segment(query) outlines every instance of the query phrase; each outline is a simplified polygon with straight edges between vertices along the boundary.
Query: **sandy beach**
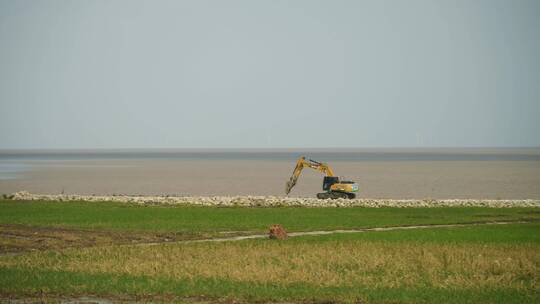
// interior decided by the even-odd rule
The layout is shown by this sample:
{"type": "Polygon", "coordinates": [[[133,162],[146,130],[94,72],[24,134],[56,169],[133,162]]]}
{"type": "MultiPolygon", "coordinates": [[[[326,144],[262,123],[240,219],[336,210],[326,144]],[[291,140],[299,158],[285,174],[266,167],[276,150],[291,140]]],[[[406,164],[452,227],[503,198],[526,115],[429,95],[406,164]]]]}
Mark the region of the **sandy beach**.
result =
{"type": "MultiPolygon", "coordinates": [[[[0,179],[0,193],[11,193],[22,190],[42,194],[97,194],[102,195],[121,194],[202,196],[225,195],[262,195],[283,196],[285,183],[292,171],[295,162],[279,160],[119,160],[82,160],[24,161],[25,169],[18,172],[16,178],[0,179]]],[[[451,198],[512,199],[540,199],[540,162],[536,161],[336,161],[331,163],[337,175],[357,181],[360,187],[359,198],[421,199],[426,198],[447,199],[451,198]]],[[[291,197],[314,197],[317,192],[321,192],[322,175],[317,171],[305,170],[298,183],[291,193],[291,197]]],[[[15,162],[4,161],[4,165],[15,162]]]]}

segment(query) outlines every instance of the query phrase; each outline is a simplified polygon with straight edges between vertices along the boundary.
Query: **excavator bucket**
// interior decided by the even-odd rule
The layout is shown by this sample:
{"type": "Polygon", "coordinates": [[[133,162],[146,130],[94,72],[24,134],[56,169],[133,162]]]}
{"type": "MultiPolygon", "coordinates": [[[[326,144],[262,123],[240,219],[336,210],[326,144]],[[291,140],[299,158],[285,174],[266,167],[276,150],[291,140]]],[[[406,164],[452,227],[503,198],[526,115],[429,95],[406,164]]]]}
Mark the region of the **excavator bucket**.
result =
{"type": "Polygon", "coordinates": [[[285,192],[287,196],[289,194],[293,186],[291,181],[287,181],[286,184],[285,192]]]}
{"type": "Polygon", "coordinates": [[[296,179],[293,177],[292,176],[290,180],[286,182],[286,186],[285,190],[287,196],[288,195],[293,187],[295,186],[297,179],[296,179]]]}
{"type": "Polygon", "coordinates": [[[295,186],[299,176],[304,166],[305,157],[300,157],[297,162],[296,166],[291,177],[289,181],[287,181],[285,191],[286,195],[288,195],[294,186],[295,186]]]}

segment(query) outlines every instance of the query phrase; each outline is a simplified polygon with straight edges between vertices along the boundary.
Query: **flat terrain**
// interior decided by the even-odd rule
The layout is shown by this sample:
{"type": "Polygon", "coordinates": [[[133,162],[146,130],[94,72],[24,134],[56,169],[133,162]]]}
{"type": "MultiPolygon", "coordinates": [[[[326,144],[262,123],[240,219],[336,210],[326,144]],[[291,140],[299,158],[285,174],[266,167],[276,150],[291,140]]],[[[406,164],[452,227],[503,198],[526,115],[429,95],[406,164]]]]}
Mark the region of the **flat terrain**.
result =
{"type": "MultiPolygon", "coordinates": [[[[32,193],[45,194],[71,193],[84,194],[138,194],[151,195],[155,194],[202,195],[284,195],[284,187],[294,168],[295,159],[284,160],[145,160],[120,159],[116,160],[24,161],[3,161],[6,167],[23,166],[22,171],[12,179],[0,179],[0,194],[26,190],[32,193]]],[[[359,198],[370,198],[421,199],[425,198],[522,199],[540,199],[540,161],[401,161],[330,161],[336,174],[357,181],[360,187],[359,198]]],[[[290,196],[314,197],[315,193],[321,192],[322,174],[312,170],[305,170],[290,196]]]]}
{"type": "Polygon", "coordinates": [[[0,293],[3,299],[14,298],[49,300],[87,296],[111,300],[210,302],[310,302],[410,303],[530,303],[540,301],[540,210],[536,208],[332,208],[238,208],[141,206],[113,203],[31,202],[0,200],[0,293]],[[269,225],[281,223],[289,232],[462,223],[461,227],[415,229],[296,237],[281,241],[265,239],[221,242],[185,242],[186,240],[216,238],[264,233],[269,225]],[[506,222],[506,225],[481,225],[489,222],[506,222]]]}

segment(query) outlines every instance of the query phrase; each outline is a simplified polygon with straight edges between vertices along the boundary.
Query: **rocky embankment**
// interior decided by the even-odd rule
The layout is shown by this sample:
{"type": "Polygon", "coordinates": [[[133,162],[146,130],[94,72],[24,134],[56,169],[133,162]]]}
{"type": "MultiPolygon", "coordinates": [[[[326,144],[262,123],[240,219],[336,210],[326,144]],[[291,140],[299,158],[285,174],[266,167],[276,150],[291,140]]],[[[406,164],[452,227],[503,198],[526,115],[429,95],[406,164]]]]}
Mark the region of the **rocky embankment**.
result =
{"type": "Polygon", "coordinates": [[[107,201],[148,205],[192,205],[226,207],[369,207],[373,208],[386,207],[487,207],[498,208],[521,207],[540,207],[540,200],[495,200],[473,199],[370,199],[360,198],[349,200],[345,199],[325,200],[314,198],[290,197],[264,196],[213,196],[209,197],[197,196],[192,197],[186,196],[142,196],[120,195],[105,196],[95,195],[70,195],[66,194],[48,195],[34,194],[24,191],[13,193],[10,198],[14,200],[70,201],[79,201],[94,202],[107,201]]]}

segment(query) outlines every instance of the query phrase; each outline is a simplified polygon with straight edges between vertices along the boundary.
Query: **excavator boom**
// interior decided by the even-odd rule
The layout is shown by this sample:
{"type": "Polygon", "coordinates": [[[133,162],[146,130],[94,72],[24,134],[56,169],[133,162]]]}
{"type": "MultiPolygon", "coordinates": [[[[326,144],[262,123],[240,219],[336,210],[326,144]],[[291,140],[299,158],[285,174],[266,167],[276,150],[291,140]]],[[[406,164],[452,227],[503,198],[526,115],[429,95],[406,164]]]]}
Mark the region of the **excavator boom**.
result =
{"type": "Polygon", "coordinates": [[[328,192],[316,194],[318,198],[354,198],[355,196],[354,192],[358,191],[358,186],[356,183],[349,181],[344,181],[340,182],[338,177],[335,176],[331,168],[327,164],[308,159],[302,156],[298,160],[294,170],[289,180],[286,184],[285,192],[288,195],[297,182],[302,170],[306,167],[319,171],[325,175],[322,188],[328,192]]]}
{"type": "Polygon", "coordinates": [[[327,176],[334,176],[332,169],[328,165],[310,159],[306,160],[306,158],[302,156],[297,160],[296,166],[290,179],[286,184],[286,194],[289,194],[292,189],[296,184],[299,177],[304,167],[308,167],[317,170],[321,172],[327,176]]]}

